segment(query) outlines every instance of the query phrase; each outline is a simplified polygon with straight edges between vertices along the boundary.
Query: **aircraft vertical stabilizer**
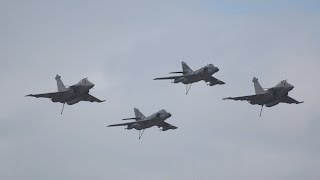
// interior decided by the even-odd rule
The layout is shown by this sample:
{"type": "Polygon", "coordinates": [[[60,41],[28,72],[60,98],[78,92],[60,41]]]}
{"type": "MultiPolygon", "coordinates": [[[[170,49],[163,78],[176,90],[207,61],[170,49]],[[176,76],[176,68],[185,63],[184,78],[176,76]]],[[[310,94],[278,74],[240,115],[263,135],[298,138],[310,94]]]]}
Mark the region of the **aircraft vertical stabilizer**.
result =
{"type": "Polygon", "coordinates": [[[261,94],[265,93],[265,91],[262,87],[258,81],[258,78],[254,77],[252,81],[253,81],[256,94],[261,94]]]}
{"type": "Polygon", "coordinates": [[[57,82],[57,87],[59,92],[62,91],[63,91],[67,90],[61,79],[61,78],[62,77],[57,74],[55,78],[57,82]]]}
{"type": "Polygon", "coordinates": [[[185,63],[187,62],[182,61],[181,65],[182,63],[183,74],[187,74],[193,72],[193,70],[185,63]]]}
{"type": "Polygon", "coordinates": [[[144,119],[146,117],[138,110],[140,109],[134,108],[134,110],[135,116],[137,121],[144,119]]]}

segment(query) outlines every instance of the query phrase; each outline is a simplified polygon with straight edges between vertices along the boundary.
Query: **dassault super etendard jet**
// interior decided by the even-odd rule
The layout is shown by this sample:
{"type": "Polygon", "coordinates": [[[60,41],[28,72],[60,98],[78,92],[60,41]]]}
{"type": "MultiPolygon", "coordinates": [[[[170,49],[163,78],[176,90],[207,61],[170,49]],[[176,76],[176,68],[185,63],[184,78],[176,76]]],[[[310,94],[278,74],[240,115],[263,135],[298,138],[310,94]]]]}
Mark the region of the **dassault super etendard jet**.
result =
{"type": "Polygon", "coordinates": [[[260,118],[262,112],[263,106],[271,107],[276,105],[280,103],[282,103],[293,104],[291,103],[298,104],[303,103],[296,100],[288,96],[288,92],[292,90],[294,86],[288,83],[287,80],[284,80],[279,83],[275,86],[266,90],[262,88],[258,81],[259,80],[255,77],[254,76],[253,81],[256,94],[256,95],[245,96],[239,97],[231,97],[223,98],[223,100],[229,100],[227,99],[234,100],[249,101],[250,104],[255,105],[261,105],[260,118]]]}
{"type": "Polygon", "coordinates": [[[134,129],[139,130],[139,139],[141,138],[145,130],[146,129],[155,126],[157,126],[163,129],[159,129],[162,131],[166,131],[170,129],[176,129],[178,128],[164,121],[170,117],[172,115],[165,110],[160,110],[157,112],[147,117],[142,114],[137,108],[134,108],[135,118],[126,118],[122,120],[136,120],[133,122],[123,123],[119,124],[115,124],[107,126],[107,127],[122,126],[127,126],[126,129],[131,130],[129,129],[134,129]]]}
{"type": "Polygon", "coordinates": [[[39,94],[31,94],[26,96],[29,96],[38,98],[40,97],[45,98],[49,98],[54,102],[58,102],[63,103],[61,114],[63,113],[63,111],[65,103],[69,104],[67,105],[72,105],[77,103],[81,101],[97,102],[99,103],[104,102],[104,100],[100,100],[93,96],[89,94],[89,90],[94,87],[94,84],[91,82],[86,78],[82,79],[81,81],[76,84],[66,88],[61,79],[61,76],[57,75],[56,74],[55,80],[56,78],[57,84],[58,92],[39,94]]]}
{"type": "Polygon", "coordinates": [[[182,66],[182,72],[172,72],[169,74],[180,73],[183,75],[167,77],[156,78],[153,80],[164,80],[171,79],[174,81],[171,83],[182,83],[187,85],[186,90],[186,94],[188,94],[192,84],[196,82],[202,81],[202,80],[206,82],[208,86],[213,86],[218,84],[221,85],[225,84],[224,82],[213,77],[211,76],[215,73],[219,71],[219,68],[215,67],[213,64],[209,64],[195,71],[192,70],[186,63],[187,62],[181,62],[182,66]]]}

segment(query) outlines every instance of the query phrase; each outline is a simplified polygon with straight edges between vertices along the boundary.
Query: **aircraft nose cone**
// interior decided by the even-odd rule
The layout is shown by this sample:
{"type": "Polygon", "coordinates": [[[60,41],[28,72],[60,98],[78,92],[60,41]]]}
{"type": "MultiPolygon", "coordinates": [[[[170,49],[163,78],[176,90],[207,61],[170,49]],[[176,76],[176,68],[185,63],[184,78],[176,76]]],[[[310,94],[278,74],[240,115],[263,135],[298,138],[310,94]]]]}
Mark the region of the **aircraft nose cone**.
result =
{"type": "Polygon", "coordinates": [[[92,84],[91,83],[90,88],[92,88],[96,85],[92,84]]]}
{"type": "Polygon", "coordinates": [[[216,68],[216,72],[220,71],[219,70],[219,68],[216,68]]]}
{"type": "Polygon", "coordinates": [[[171,113],[168,113],[168,117],[171,117],[172,116],[171,113]]]}

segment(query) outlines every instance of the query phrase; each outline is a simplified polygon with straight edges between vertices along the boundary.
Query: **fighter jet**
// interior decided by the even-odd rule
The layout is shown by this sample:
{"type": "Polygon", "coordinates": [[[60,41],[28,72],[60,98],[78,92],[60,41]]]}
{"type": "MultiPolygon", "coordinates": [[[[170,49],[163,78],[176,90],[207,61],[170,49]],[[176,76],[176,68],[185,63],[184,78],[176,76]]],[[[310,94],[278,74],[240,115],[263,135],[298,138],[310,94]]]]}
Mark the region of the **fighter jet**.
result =
{"type": "Polygon", "coordinates": [[[181,83],[186,84],[186,95],[187,95],[193,83],[198,82],[202,80],[206,82],[208,86],[213,86],[218,84],[221,85],[225,84],[224,82],[213,77],[211,76],[215,73],[219,71],[219,68],[215,67],[213,64],[209,64],[195,71],[192,70],[186,63],[187,62],[181,62],[182,66],[182,71],[176,72],[172,72],[169,74],[179,73],[177,74],[181,73],[183,75],[177,76],[176,76],[156,78],[153,80],[164,80],[171,79],[174,81],[171,83],[181,83]]]}
{"type": "Polygon", "coordinates": [[[30,94],[25,96],[27,96],[39,98],[40,97],[45,98],[49,98],[54,102],[58,102],[63,103],[61,114],[63,113],[63,111],[65,103],[69,104],[67,105],[72,105],[77,103],[81,101],[97,102],[100,103],[106,101],[104,100],[100,100],[93,96],[89,94],[89,90],[94,87],[94,84],[91,82],[86,78],[82,79],[81,81],[76,84],[69,87],[65,87],[65,86],[61,79],[61,76],[57,75],[56,76],[55,78],[57,83],[58,92],[39,94],[30,94]]]}
{"type": "Polygon", "coordinates": [[[250,104],[255,105],[261,105],[260,118],[261,116],[263,107],[265,106],[267,107],[271,107],[276,105],[280,103],[294,104],[298,104],[303,103],[296,100],[288,96],[288,92],[292,90],[294,86],[288,83],[287,80],[284,80],[279,83],[275,86],[266,90],[262,88],[258,81],[258,78],[254,77],[252,81],[253,81],[256,94],[256,95],[245,96],[239,97],[231,97],[223,98],[223,100],[239,100],[243,101],[244,100],[249,102],[250,104]]]}
{"type": "Polygon", "coordinates": [[[119,124],[115,124],[107,126],[108,127],[121,126],[127,126],[126,129],[131,130],[129,129],[134,129],[139,130],[139,139],[141,138],[145,130],[146,129],[154,126],[158,126],[159,127],[161,131],[166,131],[170,129],[176,129],[178,128],[164,121],[170,117],[172,115],[165,110],[160,110],[157,112],[147,117],[142,114],[137,108],[134,108],[135,118],[126,118],[121,120],[136,120],[133,122],[123,123],[119,124]]]}

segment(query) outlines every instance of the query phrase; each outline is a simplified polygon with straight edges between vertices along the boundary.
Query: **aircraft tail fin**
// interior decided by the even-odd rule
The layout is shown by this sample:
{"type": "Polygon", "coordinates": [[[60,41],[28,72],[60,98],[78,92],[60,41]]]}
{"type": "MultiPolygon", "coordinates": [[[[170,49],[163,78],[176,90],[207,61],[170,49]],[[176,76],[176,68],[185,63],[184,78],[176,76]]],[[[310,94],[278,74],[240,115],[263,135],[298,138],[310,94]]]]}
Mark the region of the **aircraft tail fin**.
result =
{"type": "Polygon", "coordinates": [[[65,85],[64,84],[61,79],[61,76],[57,74],[55,78],[57,82],[57,86],[59,93],[61,91],[65,91],[66,89],[65,85]]]}
{"type": "Polygon", "coordinates": [[[134,108],[134,110],[135,116],[137,121],[144,119],[146,117],[138,110],[140,109],[134,108]]]}
{"type": "Polygon", "coordinates": [[[182,64],[183,74],[187,74],[193,72],[193,70],[188,66],[186,62],[182,61],[181,64],[182,64]]]}
{"type": "Polygon", "coordinates": [[[265,91],[262,87],[258,81],[258,78],[254,77],[252,81],[253,81],[256,94],[261,94],[265,93],[265,91]]]}

